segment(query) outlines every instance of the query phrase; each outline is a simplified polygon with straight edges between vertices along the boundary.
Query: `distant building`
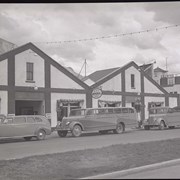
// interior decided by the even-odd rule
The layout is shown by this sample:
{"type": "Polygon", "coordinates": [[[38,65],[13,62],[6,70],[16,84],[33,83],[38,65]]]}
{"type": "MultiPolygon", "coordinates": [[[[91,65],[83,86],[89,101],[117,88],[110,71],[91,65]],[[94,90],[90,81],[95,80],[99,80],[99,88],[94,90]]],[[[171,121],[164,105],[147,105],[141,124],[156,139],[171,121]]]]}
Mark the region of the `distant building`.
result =
{"type": "Polygon", "coordinates": [[[167,92],[174,94],[180,94],[180,75],[170,74],[169,75],[163,76],[161,77],[160,81],[160,85],[165,89],[166,89],[167,92]]]}
{"type": "Polygon", "coordinates": [[[134,62],[132,61],[121,67],[118,67],[109,69],[101,70],[96,71],[83,79],[85,83],[89,85],[92,90],[100,89],[102,91],[102,95],[98,98],[92,98],[92,107],[102,107],[106,106],[111,107],[116,107],[120,106],[125,107],[134,107],[134,106],[138,99],[142,105],[141,114],[141,119],[148,118],[148,111],[149,107],[156,106],[168,106],[173,107],[178,105],[179,99],[178,95],[174,94],[170,94],[155,81],[151,77],[153,73],[151,67],[152,69],[152,64],[139,66],[134,62]]]}
{"type": "Polygon", "coordinates": [[[11,51],[13,49],[17,47],[18,46],[14,44],[1,38],[0,39],[0,54],[2,54],[6,52],[11,51]]]}
{"type": "Polygon", "coordinates": [[[162,76],[166,76],[168,72],[167,70],[164,70],[158,67],[154,69],[154,75],[153,79],[159,84],[160,84],[160,80],[162,76]]]}

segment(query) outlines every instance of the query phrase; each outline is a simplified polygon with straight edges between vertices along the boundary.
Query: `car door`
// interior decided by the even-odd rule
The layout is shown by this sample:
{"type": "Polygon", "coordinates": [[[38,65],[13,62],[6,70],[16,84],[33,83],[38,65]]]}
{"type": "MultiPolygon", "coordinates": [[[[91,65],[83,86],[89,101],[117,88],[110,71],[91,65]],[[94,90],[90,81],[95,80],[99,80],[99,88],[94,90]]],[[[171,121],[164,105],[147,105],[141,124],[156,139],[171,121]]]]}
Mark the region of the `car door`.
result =
{"type": "Polygon", "coordinates": [[[167,117],[166,118],[168,126],[180,126],[180,120],[179,116],[180,118],[180,113],[179,109],[175,108],[169,108],[168,112],[167,113],[167,117]]]}
{"type": "Polygon", "coordinates": [[[14,130],[13,118],[6,118],[5,120],[0,123],[0,136],[1,138],[6,137],[13,137],[14,136],[14,132],[15,128],[14,130]]]}
{"type": "Polygon", "coordinates": [[[15,116],[13,120],[13,132],[14,136],[23,136],[27,135],[27,130],[26,117],[24,116],[15,116]]]}

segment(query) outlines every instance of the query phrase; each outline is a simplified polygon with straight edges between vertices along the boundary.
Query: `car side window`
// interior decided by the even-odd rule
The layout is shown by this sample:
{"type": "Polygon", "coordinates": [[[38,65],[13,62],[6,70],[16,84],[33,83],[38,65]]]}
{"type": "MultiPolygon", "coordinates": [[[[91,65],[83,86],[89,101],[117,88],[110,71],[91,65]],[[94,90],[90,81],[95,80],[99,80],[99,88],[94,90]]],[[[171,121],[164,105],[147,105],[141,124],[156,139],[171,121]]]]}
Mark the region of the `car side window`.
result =
{"type": "Polygon", "coordinates": [[[34,123],[35,121],[33,117],[27,117],[27,123],[34,123]]]}
{"type": "Polygon", "coordinates": [[[89,115],[93,115],[94,114],[94,110],[93,109],[89,109],[91,110],[88,110],[86,114],[89,115]]]}
{"type": "Polygon", "coordinates": [[[16,124],[25,123],[26,121],[25,122],[25,117],[14,117],[13,123],[14,122],[16,124]]]}
{"type": "Polygon", "coordinates": [[[114,113],[122,113],[122,109],[120,108],[115,108],[114,111],[114,113]]]}
{"type": "Polygon", "coordinates": [[[39,117],[35,117],[35,122],[42,122],[42,119],[39,117]]]}
{"type": "Polygon", "coordinates": [[[128,113],[128,108],[122,108],[122,113],[128,113]]]}

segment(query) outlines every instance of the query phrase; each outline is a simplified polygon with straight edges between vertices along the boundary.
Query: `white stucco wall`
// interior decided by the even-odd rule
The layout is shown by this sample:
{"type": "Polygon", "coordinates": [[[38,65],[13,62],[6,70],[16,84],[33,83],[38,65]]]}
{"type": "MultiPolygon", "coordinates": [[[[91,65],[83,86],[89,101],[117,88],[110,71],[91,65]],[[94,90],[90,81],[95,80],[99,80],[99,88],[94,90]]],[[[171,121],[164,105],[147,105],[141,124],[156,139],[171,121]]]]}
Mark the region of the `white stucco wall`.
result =
{"type": "Polygon", "coordinates": [[[56,106],[57,100],[64,99],[72,99],[76,100],[79,99],[83,99],[84,101],[82,108],[86,108],[86,95],[84,94],[74,94],[58,93],[52,93],[51,96],[51,126],[54,127],[57,125],[57,117],[56,106]]]}
{"type": "Polygon", "coordinates": [[[96,99],[92,98],[92,106],[93,108],[97,108],[98,106],[98,100],[113,101],[121,101],[122,98],[121,95],[103,95],[98,99],[96,99]]]}
{"type": "Polygon", "coordinates": [[[121,74],[118,75],[109,80],[103,84],[100,86],[102,86],[102,90],[109,90],[114,91],[112,90],[117,91],[121,91],[121,74]]]}
{"type": "Polygon", "coordinates": [[[8,72],[7,74],[8,68],[7,59],[6,59],[0,62],[0,85],[7,85],[8,79],[8,72]]]}
{"type": "Polygon", "coordinates": [[[152,93],[163,94],[163,92],[151,82],[145,77],[144,78],[144,92],[147,93],[152,93]]]}
{"type": "Polygon", "coordinates": [[[60,71],[55,67],[51,65],[51,87],[54,88],[63,88],[78,89],[84,89],[81,86],[69,77],[60,71]]]}
{"type": "Polygon", "coordinates": [[[15,56],[15,85],[18,86],[34,86],[32,85],[39,87],[44,87],[45,81],[44,83],[45,78],[44,67],[44,59],[43,59],[38,55],[33,52],[34,51],[28,50],[27,50],[15,56]],[[35,83],[30,83],[26,82],[26,64],[27,62],[34,63],[34,79],[35,83]]]}
{"type": "Polygon", "coordinates": [[[175,97],[170,97],[169,100],[169,107],[173,107],[177,106],[177,98],[175,97]]]}
{"type": "Polygon", "coordinates": [[[147,119],[149,114],[148,111],[148,102],[164,102],[164,107],[165,105],[165,97],[146,97],[144,98],[145,102],[145,119],[147,119]]]}
{"type": "Polygon", "coordinates": [[[180,84],[175,84],[175,85],[167,87],[164,87],[165,90],[170,93],[171,92],[175,92],[180,93],[180,84]]]}
{"type": "Polygon", "coordinates": [[[133,67],[131,67],[126,70],[125,71],[125,91],[128,92],[140,92],[141,90],[141,86],[140,73],[136,68],[132,66],[133,67]],[[133,90],[131,87],[131,74],[134,74],[135,76],[135,87],[133,90]]]}
{"type": "Polygon", "coordinates": [[[8,96],[7,91],[0,91],[0,100],[1,98],[0,103],[0,114],[2,114],[7,115],[8,111],[8,103],[7,105],[8,101],[8,96]]]}

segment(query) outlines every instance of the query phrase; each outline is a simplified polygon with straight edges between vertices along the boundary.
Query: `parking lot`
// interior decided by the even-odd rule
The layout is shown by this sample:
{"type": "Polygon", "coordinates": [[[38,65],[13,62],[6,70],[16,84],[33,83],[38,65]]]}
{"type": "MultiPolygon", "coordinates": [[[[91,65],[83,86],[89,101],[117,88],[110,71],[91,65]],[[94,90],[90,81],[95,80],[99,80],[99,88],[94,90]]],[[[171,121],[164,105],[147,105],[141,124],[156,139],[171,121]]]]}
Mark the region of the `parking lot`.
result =
{"type": "Polygon", "coordinates": [[[7,159],[13,159],[25,157],[34,155],[49,154],[70,151],[88,149],[95,148],[99,148],[115,144],[138,143],[140,142],[153,141],[169,139],[178,138],[180,137],[180,128],[177,129],[169,129],[161,131],[156,129],[151,130],[147,131],[143,130],[129,129],[123,134],[112,134],[110,133],[105,135],[101,135],[97,133],[92,133],[84,134],[80,137],[76,138],[72,137],[70,134],[65,138],[60,138],[55,131],[49,136],[47,136],[46,140],[40,141],[35,140],[29,141],[25,141],[22,139],[0,139],[0,160],[7,159]]]}

